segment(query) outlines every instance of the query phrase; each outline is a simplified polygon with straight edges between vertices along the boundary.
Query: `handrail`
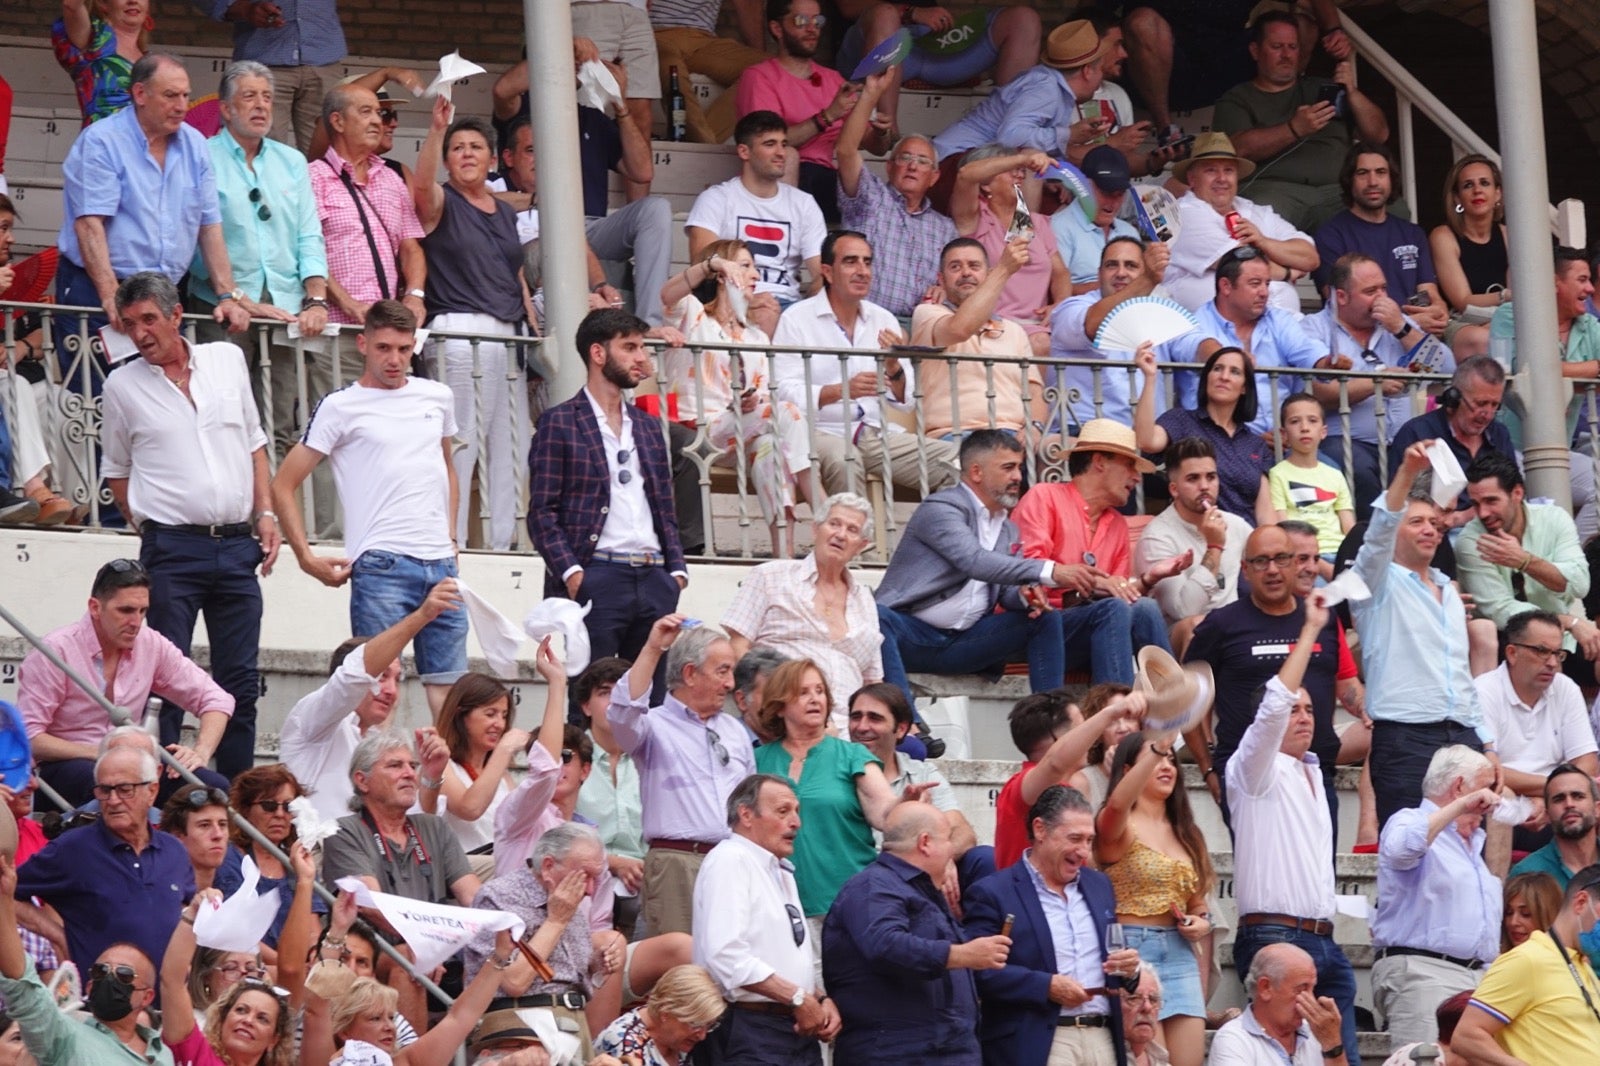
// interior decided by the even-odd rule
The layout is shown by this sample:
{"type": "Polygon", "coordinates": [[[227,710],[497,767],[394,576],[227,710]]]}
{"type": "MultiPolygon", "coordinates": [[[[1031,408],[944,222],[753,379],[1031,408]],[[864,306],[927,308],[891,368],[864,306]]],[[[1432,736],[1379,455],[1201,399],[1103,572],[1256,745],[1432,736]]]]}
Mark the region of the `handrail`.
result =
{"type": "MultiPolygon", "coordinates": [[[[1342,25],[1359,53],[1396,91],[1403,191],[1406,202],[1415,213],[1418,207],[1413,109],[1417,109],[1451,140],[1456,157],[1470,153],[1480,154],[1500,164],[1500,153],[1493,148],[1357,24],[1347,12],[1339,12],[1342,25]]],[[[1549,206],[1551,228],[1564,245],[1584,246],[1586,230],[1582,204],[1571,199],[1549,206]]]]}

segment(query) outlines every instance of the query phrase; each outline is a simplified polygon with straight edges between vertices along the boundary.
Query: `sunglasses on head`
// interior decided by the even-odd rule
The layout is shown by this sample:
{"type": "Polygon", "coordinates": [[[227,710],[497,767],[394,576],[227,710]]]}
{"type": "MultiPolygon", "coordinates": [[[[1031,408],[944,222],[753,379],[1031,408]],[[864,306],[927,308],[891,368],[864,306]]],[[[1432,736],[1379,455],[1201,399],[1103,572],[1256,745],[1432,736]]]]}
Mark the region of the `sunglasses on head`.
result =
{"type": "Polygon", "coordinates": [[[220,789],[212,787],[194,788],[187,794],[183,801],[189,808],[196,810],[213,805],[226,807],[230,804],[228,794],[220,789]]]}

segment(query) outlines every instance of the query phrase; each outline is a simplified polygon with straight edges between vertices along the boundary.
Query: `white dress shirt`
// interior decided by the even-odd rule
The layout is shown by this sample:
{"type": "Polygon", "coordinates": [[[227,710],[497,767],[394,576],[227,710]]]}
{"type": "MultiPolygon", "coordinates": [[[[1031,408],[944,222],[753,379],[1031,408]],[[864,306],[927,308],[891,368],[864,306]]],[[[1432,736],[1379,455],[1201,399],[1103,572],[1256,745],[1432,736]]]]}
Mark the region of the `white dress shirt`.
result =
{"type": "Polygon", "coordinates": [[[760,983],[775,974],[807,990],[814,989],[815,940],[804,917],[791,864],[736,833],[713,848],[704,859],[695,882],[693,906],[693,962],[707,970],[731,1002],[772,1003],[768,998],[746,990],[744,986],[760,983]]]}
{"type": "Polygon", "coordinates": [[[1238,914],[1266,913],[1332,921],[1336,909],[1332,827],[1319,760],[1309,752],[1300,760],[1279,752],[1295,697],[1274,675],[1255,718],[1226,764],[1227,797],[1234,822],[1235,895],[1238,914]]]}
{"type": "Polygon", "coordinates": [[[106,379],[102,401],[103,474],[108,478],[128,478],[127,500],[136,522],[151,521],[166,525],[248,523],[254,504],[253,453],[267,445],[241,350],[231,343],[219,342],[190,346],[188,397],[155,365],[140,357],[114,370],[106,379]]]}
{"type": "Polygon", "coordinates": [[[1532,707],[1522,702],[1513,687],[1506,662],[1496,669],[1474,679],[1481,708],[1496,737],[1498,755],[1503,767],[1544,777],[1557,765],[1597,751],[1596,736],[1585,709],[1581,690],[1571,679],[1558,672],[1544,694],[1532,707]]]}
{"type": "MultiPolygon", "coordinates": [[[[622,429],[620,435],[611,430],[607,414],[586,387],[584,391],[597,420],[604,447],[611,484],[609,510],[595,546],[596,550],[620,553],[647,553],[659,555],[661,550],[644,485],[643,469],[634,442],[634,420],[627,403],[622,403],[622,429]],[[624,483],[623,472],[628,475],[624,483]]],[[[579,567],[572,567],[563,579],[579,567]]]]}
{"type": "MultiPolygon", "coordinates": [[[[773,358],[773,384],[776,397],[806,410],[816,410],[816,430],[837,436],[852,435],[863,426],[886,429],[877,397],[847,398],[821,408],[816,400],[824,386],[843,384],[845,379],[858,373],[875,371],[879,365],[873,354],[848,357],[842,370],[839,356],[818,354],[809,358],[809,390],[806,362],[798,352],[782,352],[773,358]]],[[[835,315],[825,290],[791,305],[783,312],[772,339],[774,345],[810,349],[856,348],[880,353],[879,334],[883,329],[901,333],[899,322],[888,310],[869,301],[861,300],[853,332],[846,330],[835,315]]],[[[903,359],[905,401],[887,400],[893,407],[909,409],[913,393],[913,368],[903,359]]],[[[901,432],[899,425],[889,424],[887,432],[901,432]]]]}
{"type": "Polygon", "coordinates": [[[338,819],[350,813],[348,803],[354,791],[349,779],[350,758],[362,736],[354,711],[379,679],[365,672],[364,647],[353,648],[328,681],[296,703],[284,723],[280,736],[280,759],[304,787],[313,806],[323,819],[338,819]]]}

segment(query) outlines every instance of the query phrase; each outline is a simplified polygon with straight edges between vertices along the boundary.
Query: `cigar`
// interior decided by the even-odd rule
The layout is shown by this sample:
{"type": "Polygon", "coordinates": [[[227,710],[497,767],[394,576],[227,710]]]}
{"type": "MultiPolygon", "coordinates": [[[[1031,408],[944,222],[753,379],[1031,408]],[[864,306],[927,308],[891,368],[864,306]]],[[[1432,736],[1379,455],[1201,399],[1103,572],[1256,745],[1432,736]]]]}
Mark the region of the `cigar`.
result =
{"type": "Polygon", "coordinates": [[[1012,931],[1014,920],[1014,914],[1008,914],[1004,918],[1000,931],[1000,936],[1010,937],[1012,931]]]}

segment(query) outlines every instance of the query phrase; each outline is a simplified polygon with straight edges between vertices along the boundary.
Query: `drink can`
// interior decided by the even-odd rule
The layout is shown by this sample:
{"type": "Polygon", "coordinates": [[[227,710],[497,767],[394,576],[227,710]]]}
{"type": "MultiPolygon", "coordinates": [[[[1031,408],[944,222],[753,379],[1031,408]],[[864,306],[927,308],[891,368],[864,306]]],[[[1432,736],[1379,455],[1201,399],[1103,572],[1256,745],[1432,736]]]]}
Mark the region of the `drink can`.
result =
{"type": "Polygon", "coordinates": [[[1225,224],[1230,237],[1237,239],[1238,235],[1238,227],[1242,220],[1242,216],[1237,211],[1231,211],[1225,215],[1225,224]]]}

